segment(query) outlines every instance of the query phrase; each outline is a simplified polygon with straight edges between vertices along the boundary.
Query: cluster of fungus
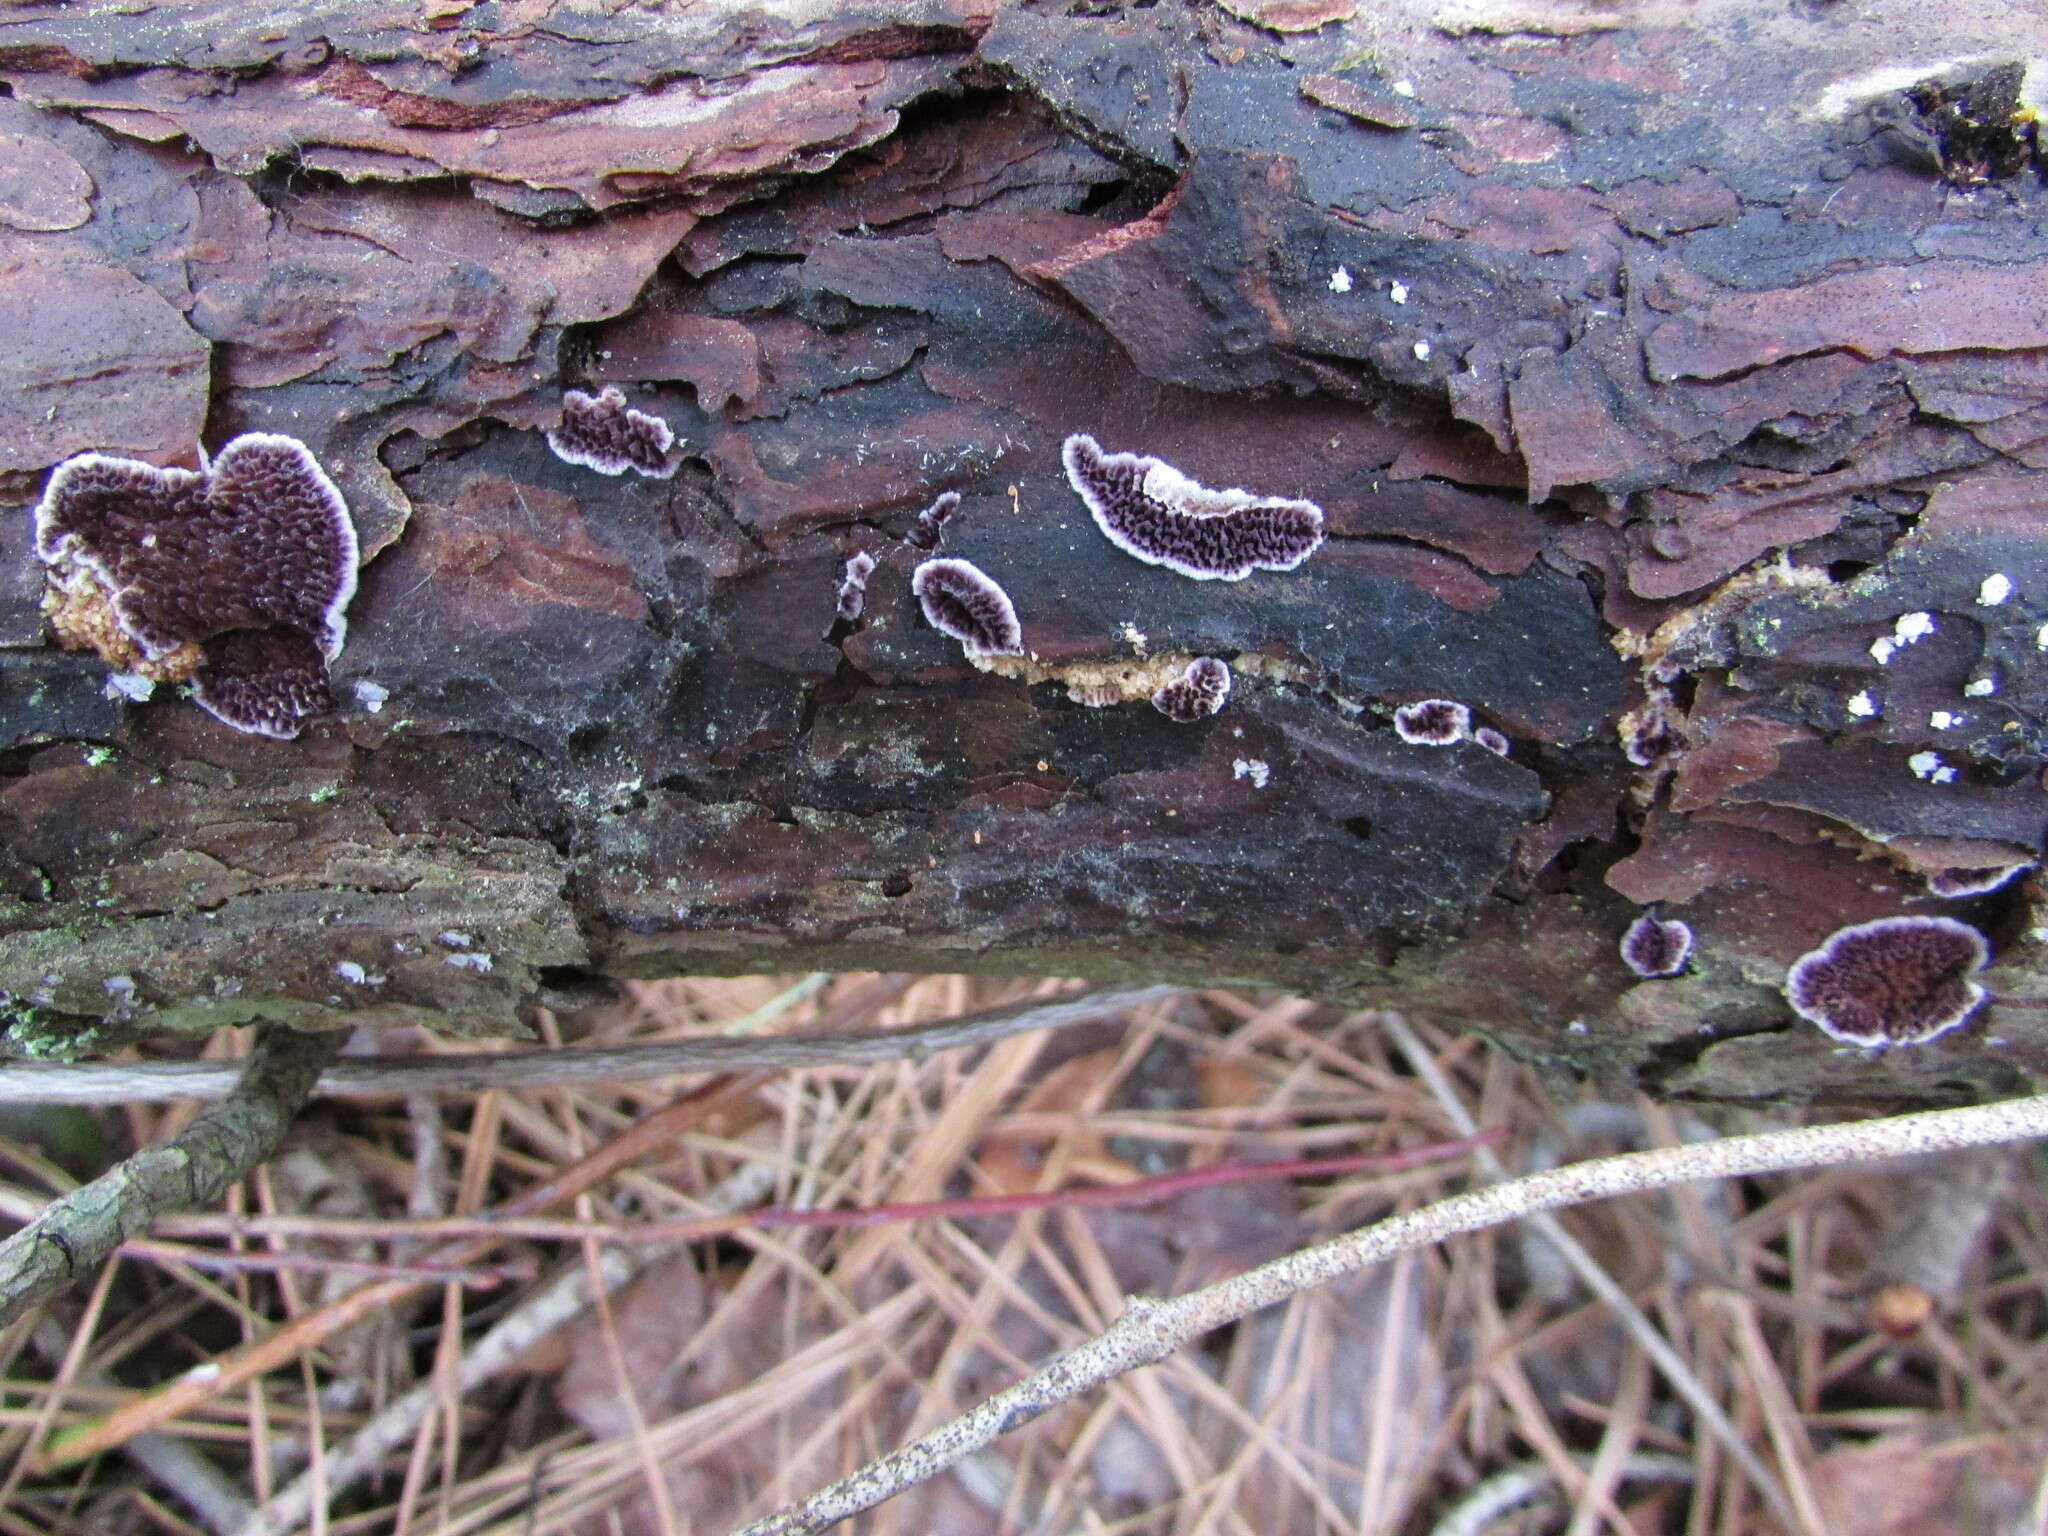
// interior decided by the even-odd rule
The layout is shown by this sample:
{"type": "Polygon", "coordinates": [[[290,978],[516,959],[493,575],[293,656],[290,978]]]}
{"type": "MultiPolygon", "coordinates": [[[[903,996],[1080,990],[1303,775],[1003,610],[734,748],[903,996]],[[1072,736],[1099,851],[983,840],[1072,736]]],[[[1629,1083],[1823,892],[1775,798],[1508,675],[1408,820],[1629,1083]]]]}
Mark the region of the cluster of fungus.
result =
{"type": "Polygon", "coordinates": [[[631,470],[651,478],[672,478],[681,460],[671,452],[676,440],[672,427],[663,419],[629,407],[619,387],[607,384],[596,397],[575,388],[564,391],[560,424],[544,434],[551,449],[561,460],[614,477],[631,470]]]}
{"type": "Polygon", "coordinates": [[[1109,540],[1132,557],[1195,579],[1239,581],[1257,570],[1288,571],[1302,564],[1324,541],[1324,512],[1311,501],[1262,497],[1240,489],[1209,490],[1158,458],[1130,453],[1106,453],[1092,436],[1076,433],[1063,443],[1063,460],[1069,481],[1109,540]]]}
{"type": "MultiPolygon", "coordinates": [[[[1074,434],[1063,443],[1062,460],[1070,483],[1110,542],[1136,559],[1197,580],[1242,581],[1255,570],[1292,571],[1324,542],[1324,513],[1309,501],[1261,496],[1241,489],[1211,491],[1157,458],[1131,453],[1107,453],[1091,435],[1074,434]]],[[[1025,654],[1012,600],[992,578],[966,560],[929,558],[915,569],[912,585],[928,622],[959,640],[972,658],[1025,654]]],[[[1150,695],[1155,708],[1177,722],[1191,723],[1217,713],[1227,700],[1233,679],[1227,662],[1201,656],[1150,695]]],[[[937,548],[960,497],[947,491],[919,516],[903,542],[926,553],[937,548]]],[[[856,570],[857,555],[841,580],[840,617],[855,618],[872,561],[856,570]]],[[[1069,692],[1090,705],[1113,701],[1108,691],[1069,692]]],[[[1495,732],[1498,744],[1489,746],[1505,755],[1507,742],[1495,732]]]]}
{"type": "Polygon", "coordinates": [[[1681,921],[1661,919],[1651,913],[1644,913],[1635,920],[1625,932],[1618,946],[1621,957],[1635,975],[1647,979],[1669,978],[1683,973],[1690,959],[1694,944],[1694,935],[1688,924],[1681,921]]]}
{"type": "Polygon", "coordinates": [[[356,588],[359,553],[355,529],[342,496],[303,443],[280,434],[250,433],[236,438],[196,473],[92,452],[58,465],[34,514],[36,552],[47,568],[43,608],[52,633],[65,648],[95,650],[115,671],[119,691],[138,700],[157,682],[189,682],[196,702],[236,730],[283,739],[295,737],[306,720],[333,709],[327,669],[346,639],[345,610],[356,588]]]}
{"type": "Polygon", "coordinates": [[[971,657],[1023,654],[1022,632],[1013,603],[1001,586],[969,561],[955,558],[936,558],[921,563],[913,573],[912,587],[928,623],[960,642],[971,657]]]}
{"type": "Polygon", "coordinates": [[[1985,989],[1972,979],[1990,959],[1987,944],[1978,929],[1951,918],[1938,916],[1894,916],[1844,928],[1789,967],[1783,993],[1794,1010],[1834,1038],[1851,1045],[1874,1048],[1924,1043],[1963,1023],[1985,997],[1985,989]]]}
{"type": "Polygon", "coordinates": [[[1229,666],[1218,658],[1200,657],[1191,662],[1180,677],[1157,690],[1150,701],[1158,711],[1178,723],[1191,723],[1219,712],[1226,701],[1232,684],[1232,675],[1229,666]]]}

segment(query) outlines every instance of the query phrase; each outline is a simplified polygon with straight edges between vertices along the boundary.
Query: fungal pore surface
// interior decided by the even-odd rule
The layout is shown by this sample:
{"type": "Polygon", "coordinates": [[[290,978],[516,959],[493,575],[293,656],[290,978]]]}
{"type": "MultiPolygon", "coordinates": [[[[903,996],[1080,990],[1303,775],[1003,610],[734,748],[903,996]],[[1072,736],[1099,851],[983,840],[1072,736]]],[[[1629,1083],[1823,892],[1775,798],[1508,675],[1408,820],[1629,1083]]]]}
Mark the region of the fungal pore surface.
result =
{"type": "Polygon", "coordinates": [[[1899,915],[1837,930],[1821,947],[1801,957],[1788,970],[1783,991],[1794,1010],[1834,1038],[1856,1046],[1883,1047],[1926,1042],[1962,1023],[1984,998],[1984,989],[1970,978],[1988,962],[1988,945],[1976,928],[1948,917],[1899,915]]]}
{"type": "Polygon", "coordinates": [[[1466,705],[1453,700],[1426,699],[1400,707],[1393,713],[1394,725],[1401,740],[1412,745],[1449,746],[1468,737],[1471,725],[1471,712],[1466,705]]]}
{"type": "Polygon", "coordinates": [[[88,452],[58,465],[34,514],[37,552],[47,567],[43,608],[53,634],[66,648],[95,650],[121,677],[190,682],[196,702],[234,729],[284,739],[296,736],[304,720],[333,708],[327,669],[346,639],[345,609],[355,591],[360,550],[344,498],[304,444],[287,436],[256,432],[235,438],[199,473],[88,452]]]}
{"type": "Polygon", "coordinates": [[[1677,976],[1685,970],[1693,948],[1694,936],[1689,926],[1681,921],[1660,919],[1651,913],[1644,913],[1633,922],[1623,935],[1619,947],[1622,959],[1637,976],[1650,979],[1677,976]]]}
{"type": "Polygon", "coordinates": [[[913,573],[912,587],[928,623],[960,641],[970,656],[1024,655],[1020,623],[1010,598],[994,580],[967,560],[942,558],[923,561],[913,573]]]}
{"type": "Polygon", "coordinates": [[[1091,435],[1077,434],[1065,439],[1063,459],[1069,481],[1111,543],[1136,558],[1200,580],[1240,581],[1257,569],[1284,571],[1300,566],[1324,541],[1324,514],[1313,502],[1262,497],[1240,489],[1217,491],[1205,488],[1158,458],[1130,453],[1106,453],[1091,435]]]}
{"type": "Polygon", "coordinates": [[[1232,671],[1225,662],[1213,657],[1199,657],[1190,663],[1180,678],[1166,684],[1154,693],[1151,701],[1156,709],[1178,723],[1191,723],[1217,713],[1227,700],[1232,684],[1232,671]]]}
{"type": "Polygon", "coordinates": [[[630,469],[652,478],[671,478],[680,460],[670,453],[676,435],[665,420],[629,407],[619,387],[608,384],[596,397],[575,388],[563,392],[561,424],[544,434],[552,451],[562,460],[614,477],[630,469]]]}

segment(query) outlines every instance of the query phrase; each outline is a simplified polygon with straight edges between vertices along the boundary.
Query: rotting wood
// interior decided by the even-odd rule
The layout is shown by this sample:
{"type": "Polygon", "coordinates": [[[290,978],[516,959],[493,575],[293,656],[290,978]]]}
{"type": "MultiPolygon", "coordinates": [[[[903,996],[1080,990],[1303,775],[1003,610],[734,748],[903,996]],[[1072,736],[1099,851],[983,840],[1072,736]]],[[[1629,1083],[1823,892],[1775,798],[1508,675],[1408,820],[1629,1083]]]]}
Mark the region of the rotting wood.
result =
{"type": "Polygon", "coordinates": [[[0,974],[15,1050],[61,1053],[249,1018],[515,1032],[534,1002],[572,1003],[619,976],[845,966],[1252,980],[1477,1024],[1523,1054],[1674,1095],[1924,1104],[2012,1093],[2048,1067],[2036,885],[1941,900],[1928,883],[2039,856],[2048,640],[2048,260],[2035,170],[1960,191],[1900,87],[1937,64],[2044,53],[2007,5],[1732,3],[1598,15],[1572,5],[1056,10],[974,0],[623,9],[337,5],[275,13],[225,0],[112,14],[19,5],[0,34],[0,261],[8,294],[1,359],[0,974]],[[167,692],[139,708],[103,698],[100,664],[46,644],[25,518],[51,465],[86,448],[180,464],[248,429],[303,437],[345,490],[369,557],[335,674],[343,709],[290,744],[239,738],[167,692]],[[1965,916],[1993,938],[1992,1004],[1921,1051],[1843,1057],[1778,997],[1784,965],[1837,927],[1908,909],[1965,916]],[[1077,431],[1215,484],[1316,501],[1332,538],[1298,570],[1195,583],[1110,548],[1064,480],[1060,444],[1077,431]],[[834,611],[848,556],[885,553],[946,490],[962,495],[944,549],[992,574],[1016,603],[1029,656],[982,671],[916,616],[907,554],[880,560],[856,623],[834,611]],[[599,476],[548,452],[564,389],[615,385],[679,434],[675,477],[599,476]],[[1401,743],[1392,711],[1426,697],[1461,701],[1511,752],[1401,743]],[[1696,933],[1691,973],[1641,981],[1616,943],[1646,905],[1696,933]],[[1233,668],[1223,712],[1179,725],[1144,700],[1205,654],[1233,668]]]}

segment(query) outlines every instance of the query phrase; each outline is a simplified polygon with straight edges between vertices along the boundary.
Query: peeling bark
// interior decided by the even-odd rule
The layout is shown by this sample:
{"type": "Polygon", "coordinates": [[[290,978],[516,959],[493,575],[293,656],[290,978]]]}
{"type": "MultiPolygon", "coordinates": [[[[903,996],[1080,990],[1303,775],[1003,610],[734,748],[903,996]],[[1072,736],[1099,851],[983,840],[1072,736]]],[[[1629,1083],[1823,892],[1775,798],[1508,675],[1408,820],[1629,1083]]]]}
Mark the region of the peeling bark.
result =
{"type": "Polygon", "coordinates": [[[116,13],[18,5],[0,37],[0,327],[0,810],[0,978],[14,1049],[53,1052],[255,1018],[504,1032],[617,976],[844,965],[1252,980],[1468,1020],[1526,1055],[1670,1094],[1922,1104],[2012,1092],[2048,1066],[2037,889],[2026,876],[1953,900],[1928,883],[2038,859],[2048,822],[2048,244],[2036,171],[1959,191],[1895,91],[1944,59],[2041,53],[2008,6],[1724,4],[1606,14],[1563,5],[1164,4],[1098,14],[980,0],[661,7],[331,5],[283,29],[244,0],[116,13]],[[25,517],[49,466],[88,447],[178,465],[248,429],[303,437],[349,496],[368,559],[335,676],[343,711],[289,744],[240,738],[180,700],[110,703],[99,663],[49,648],[25,517]],[[1791,1018],[1776,990],[1785,965],[1836,927],[1909,908],[1964,916],[1994,940],[1993,1005],[1925,1050],[1847,1058],[1791,1018]],[[1064,481],[1059,445],[1079,430],[1213,484],[1318,502],[1332,538],[1299,570],[1196,583],[1113,550],[1064,481]],[[997,578],[1017,606],[1028,656],[971,661],[918,617],[901,537],[943,491],[962,496],[944,548],[997,578]],[[672,479],[598,476],[548,452],[564,389],[613,385],[676,428],[683,464],[672,479]],[[1647,903],[1698,936],[1688,975],[1640,981],[1616,942],[1647,903]],[[1511,751],[1403,744],[1392,711],[1423,697],[1462,701],[1511,751]],[[1144,701],[1202,655],[1227,659],[1237,681],[1220,715],[1176,725],[1144,701]],[[879,558],[858,622],[835,615],[841,569],[860,550],[879,558]]]}

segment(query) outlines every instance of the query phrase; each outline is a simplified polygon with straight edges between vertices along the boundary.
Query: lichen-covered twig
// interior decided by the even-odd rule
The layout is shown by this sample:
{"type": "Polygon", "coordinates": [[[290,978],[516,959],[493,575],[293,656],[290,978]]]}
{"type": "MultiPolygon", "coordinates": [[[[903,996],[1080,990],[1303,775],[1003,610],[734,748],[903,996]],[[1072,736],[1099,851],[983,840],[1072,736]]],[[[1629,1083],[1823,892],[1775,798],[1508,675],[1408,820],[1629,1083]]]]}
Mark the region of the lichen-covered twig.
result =
{"type": "Polygon", "coordinates": [[[1989,1105],[1763,1133],[1639,1152],[1560,1167],[1471,1191],[1347,1234],[1167,1301],[1131,1297],[1123,1314],[1105,1331],[982,1404],[796,1504],[747,1526],[737,1536],[812,1536],[950,1467],[1007,1433],[1125,1372],[1162,1361],[1189,1341],[1317,1285],[1460,1233],[1481,1230],[1542,1211],[1684,1183],[2048,1136],[2048,1094],[1989,1105]]]}
{"type": "Polygon", "coordinates": [[[142,1234],[156,1215],[174,1208],[209,1204],[275,1150],[324,1068],[338,1052],[345,1036],[340,1032],[311,1034],[274,1026],[260,1038],[231,1094],[219,1105],[170,1140],[140,1150],[118,1166],[54,1203],[0,1246],[0,1325],[13,1321],[37,1301],[93,1271],[124,1240],[142,1234]]]}
{"type": "MultiPolygon", "coordinates": [[[[376,1096],[640,1081],[677,1075],[879,1063],[982,1044],[1019,1032],[1066,1027],[1165,1000],[1186,989],[1160,985],[1100,990],[1064,998],[1030,1000],[932,1024],[879,1030],[749,1038],[688,1039],[609,1048],[424,1056],[365,1056],[340,1059],[321,1074],[316,1091],[321,1096],[376,1096]]],[[[99,1063],[73,1064],[0,1061],[0,1102],[93,1104],[220,1096],[236,1081],[233,1065],[209,1062],[99,1063]]]]}
{"type": "MultiPolygon", "coordinates": [[[[1699,1423],[1722,1444],[1788,1529],[1797,1529],[1796,1515],[1784,1490],[1683,1357],[1590,1252],[1547,1212],[1533,1210],[1525,1218],[1609,1311],[1694,1412],[1699,1423]]],[[[1391,1013],[1381,1015],[1383,1025],[1454,1126],[1469,1133],[1478,1128],[1426,1047],[1402,1015],[1391,1013]]],[[[1491,1179],[1506,1180],[1507,1170],[1488,1146],[1475,1148],[1475,1159],[1491,1179]]]]}

